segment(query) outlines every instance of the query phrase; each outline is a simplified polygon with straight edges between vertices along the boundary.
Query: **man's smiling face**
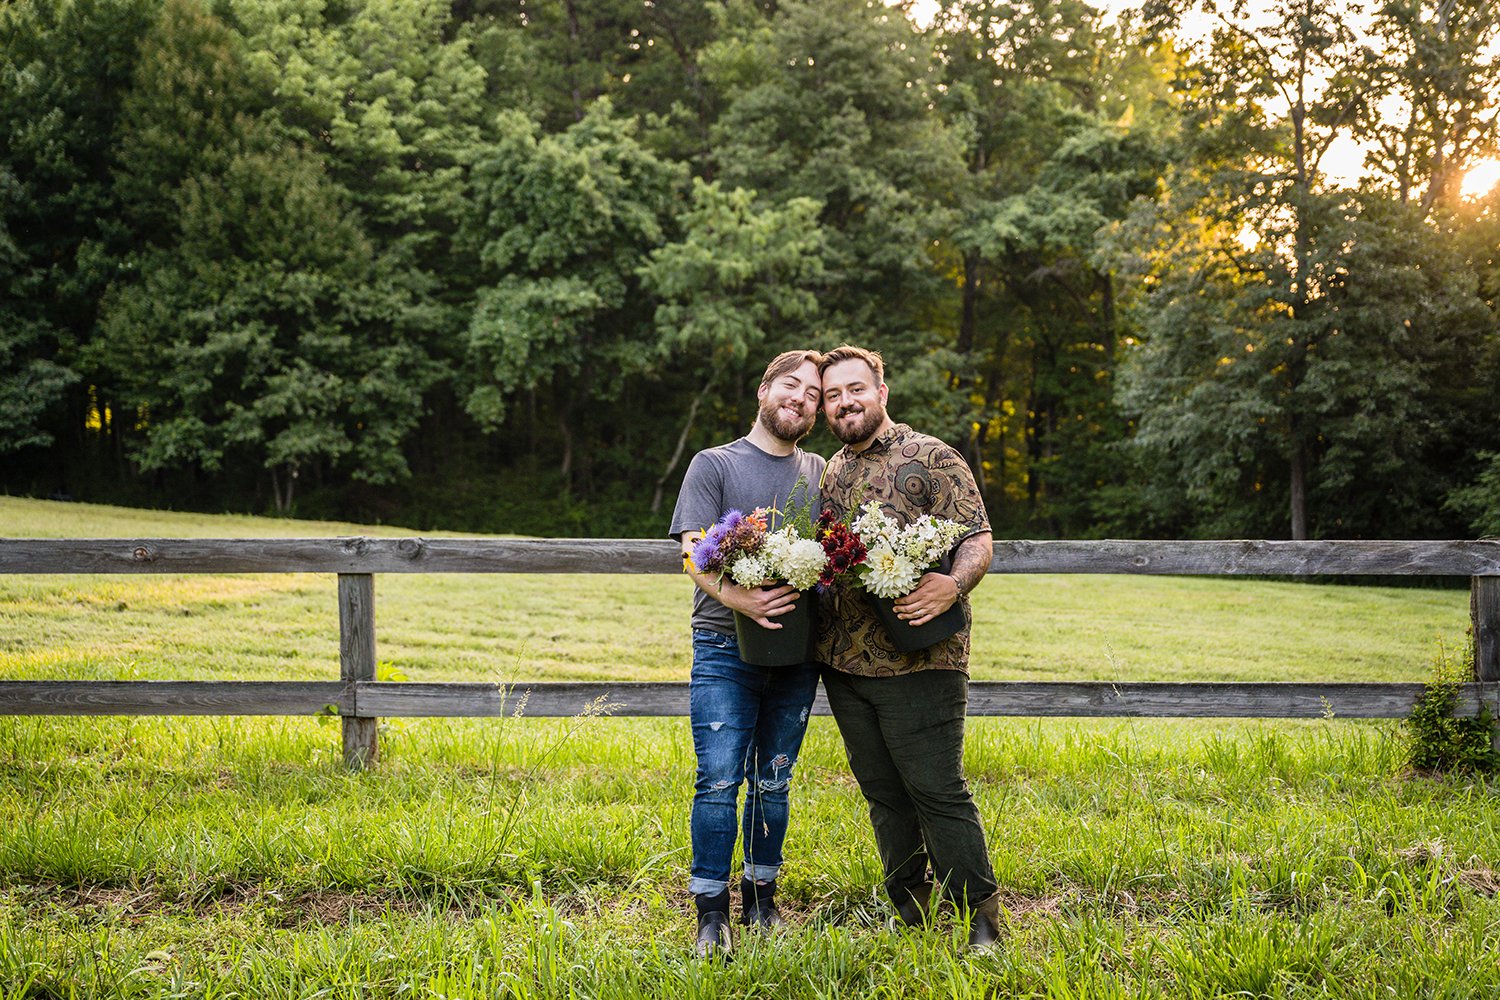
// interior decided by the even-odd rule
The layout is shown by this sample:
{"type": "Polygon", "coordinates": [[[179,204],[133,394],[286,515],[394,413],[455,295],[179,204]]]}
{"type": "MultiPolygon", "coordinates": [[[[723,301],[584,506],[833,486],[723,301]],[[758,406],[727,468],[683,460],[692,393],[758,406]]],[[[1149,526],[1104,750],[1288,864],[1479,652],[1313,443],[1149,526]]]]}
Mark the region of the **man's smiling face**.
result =
{"type": "Polygon", "coordinates": [[[831,364],[823,372],[823,411],[835,436],[845,444],[858,444],[870,438],[886,419],[887,386],[878,382],[871,367],[860,359],[852,358],[831,364]]]}
{"type": "Polygon", "coordinates": [[[819,403],[821,382],[815,363],[806,361],[796,369],[778,376],[758,390],[760,424],[781,440],[795,442],[806,436],[811,430],[815,421],[819,403]]]}

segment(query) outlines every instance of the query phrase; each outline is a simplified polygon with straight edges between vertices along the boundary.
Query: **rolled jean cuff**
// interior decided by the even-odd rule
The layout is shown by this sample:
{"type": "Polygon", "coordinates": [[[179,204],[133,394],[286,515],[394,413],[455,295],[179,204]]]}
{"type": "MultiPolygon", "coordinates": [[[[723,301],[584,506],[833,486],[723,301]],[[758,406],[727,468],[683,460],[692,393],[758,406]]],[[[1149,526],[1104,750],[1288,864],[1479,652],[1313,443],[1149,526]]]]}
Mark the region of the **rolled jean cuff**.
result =
{"type": "Polygon", "coordinates": [[[774,880],[778,877],[780,865],[753,864],[746,862],[743,867],[743,877],[758,882],[769,882],[774,880]]]}
{"type": "Polygon", "coordinates": [[[728,880],[716,880],[695,876],[691,876],[688,886],[688,891],[694,895],[716,895],[724,891],[729,885],[728,880]]]}

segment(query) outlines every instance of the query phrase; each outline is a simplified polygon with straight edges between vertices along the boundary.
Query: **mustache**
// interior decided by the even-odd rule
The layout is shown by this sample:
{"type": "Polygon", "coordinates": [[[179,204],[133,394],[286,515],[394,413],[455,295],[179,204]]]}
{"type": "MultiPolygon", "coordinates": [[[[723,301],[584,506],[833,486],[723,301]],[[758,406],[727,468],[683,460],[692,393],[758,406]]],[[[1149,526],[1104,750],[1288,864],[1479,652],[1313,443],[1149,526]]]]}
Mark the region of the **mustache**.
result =
{"type": "Polygon", "coordinates": [[[857,405],[841,406],[836,412],[836,416],[839,418],[855,413],[860,413],[864,412],[864,407],[857,405]]]}

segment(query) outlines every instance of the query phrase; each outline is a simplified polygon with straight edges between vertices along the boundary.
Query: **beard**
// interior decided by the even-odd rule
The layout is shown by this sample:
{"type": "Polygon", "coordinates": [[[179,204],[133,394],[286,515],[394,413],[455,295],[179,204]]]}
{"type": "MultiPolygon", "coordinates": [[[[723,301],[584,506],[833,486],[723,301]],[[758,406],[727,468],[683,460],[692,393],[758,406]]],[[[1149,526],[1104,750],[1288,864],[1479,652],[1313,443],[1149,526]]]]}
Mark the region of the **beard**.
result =
{"type": "Polygon", "coordinates": [[[777,404],[762,402],[759,409],[759,421],[768,431],[781,440],[794,443],[799,441],[811,431],[816,418],[816,409],[810,409],[799,415],[794,415],[777,404]]]}
{"type": "Polygon", "coordinates": [[[836,417],[829,421],[830,427],[835,436],[844,444],[857,444],[870,438],[884,420],[886,413],[882,406],[878,404],[857,410],[839,409],[836,417]]]}

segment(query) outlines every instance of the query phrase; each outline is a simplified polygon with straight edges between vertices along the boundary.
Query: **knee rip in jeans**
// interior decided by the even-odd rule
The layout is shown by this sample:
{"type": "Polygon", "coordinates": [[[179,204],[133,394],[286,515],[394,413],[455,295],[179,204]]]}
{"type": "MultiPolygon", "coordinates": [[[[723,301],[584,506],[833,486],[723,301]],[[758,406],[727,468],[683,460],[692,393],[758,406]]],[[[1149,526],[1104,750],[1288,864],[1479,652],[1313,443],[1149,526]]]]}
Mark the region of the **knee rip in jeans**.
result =
{"type": "Polygon", "coordinates": [[[759,792],[766,793],[773,793],[785,791],[788,789],[790,782],[790,777],[775,779],[761,779],[757,781],[756,786],[759,792]]]}

